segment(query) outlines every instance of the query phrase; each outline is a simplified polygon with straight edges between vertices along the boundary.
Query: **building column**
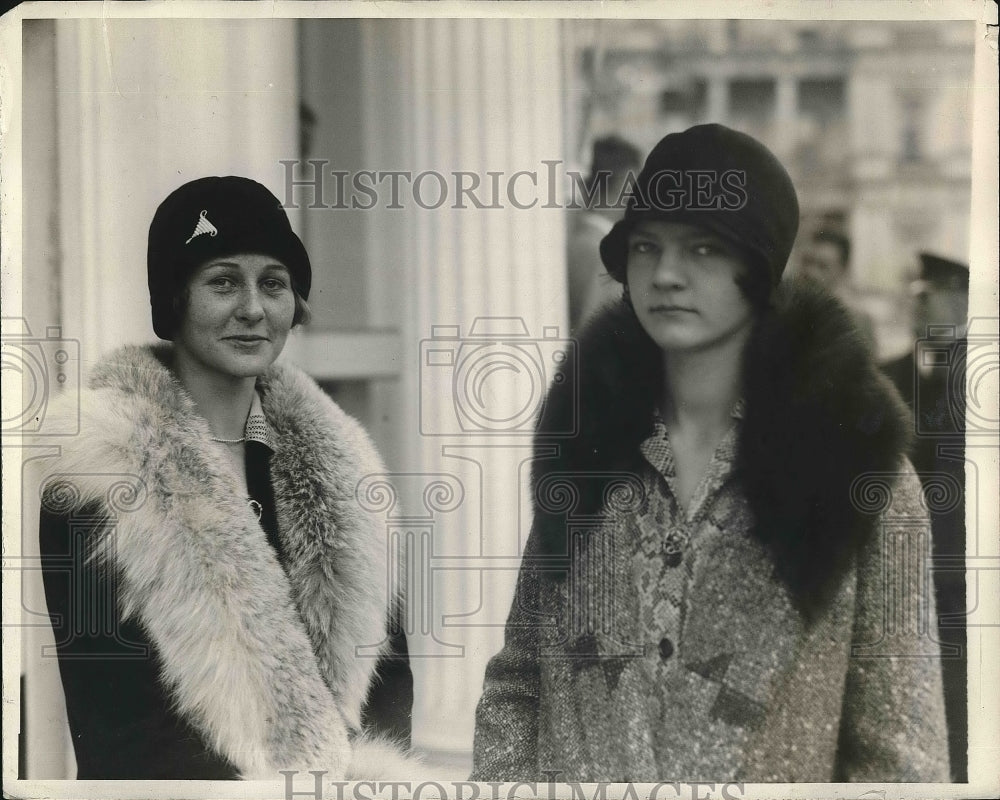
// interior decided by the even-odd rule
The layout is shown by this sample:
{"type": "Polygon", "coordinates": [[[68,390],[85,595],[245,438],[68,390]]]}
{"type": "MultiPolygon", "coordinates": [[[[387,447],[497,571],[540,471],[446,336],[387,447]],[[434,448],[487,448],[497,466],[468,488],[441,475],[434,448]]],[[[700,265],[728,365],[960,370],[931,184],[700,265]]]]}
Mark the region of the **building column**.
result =
{"type": "Polygon", "coordinates": [[[500,648],[528,519],[524,511],[532,425],[530,415],[502,422],[498,409],[535,411],[553,370],[552,353],[567,328],[562,164],[544,164],[564,157],[563,47],[558,20],[421,19],[364,21],[368,162],[376,169],[406,170],[414,180],[401,209],[388,209],[381,201],[368,217],[371,324],[399,327],[403,346],[399,386],[377,386],[373,402],[399,415],[401,484],[413,484],[413,474],[458,476],[464,499],[434,522],[429,560],[410,583],[408,603],[424,608],[430,628],[410,632],[415,682],[414,745],[467,758],[473,740],[475,708],[487,659],[500,648]],[[456,181],[475,188],[480,205],[456,195],[456,181]]]}

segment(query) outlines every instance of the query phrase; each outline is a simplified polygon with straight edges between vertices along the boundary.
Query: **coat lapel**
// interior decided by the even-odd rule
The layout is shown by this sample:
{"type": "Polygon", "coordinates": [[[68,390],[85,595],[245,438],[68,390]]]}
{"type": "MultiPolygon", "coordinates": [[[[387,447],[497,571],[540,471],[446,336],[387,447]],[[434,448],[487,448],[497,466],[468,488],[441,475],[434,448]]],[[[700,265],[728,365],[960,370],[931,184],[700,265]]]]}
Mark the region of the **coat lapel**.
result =
{"type": "Polygon", "coordinates": [[[360,714],[377,656],[385,644],[387,611],[390,597],[387,549],[390,541],[383,521],[365,508],[357,487],[364,476],[385,474],[367,435],[356,421],[345,414],[309,379],[298,371],[276,368],[261,383],[265,413],[276,434],[279,446],[271,461],[280,535],[289,558],[288,576],[327,685],[338,699],[349,726],[360,728],[360,714]]]}

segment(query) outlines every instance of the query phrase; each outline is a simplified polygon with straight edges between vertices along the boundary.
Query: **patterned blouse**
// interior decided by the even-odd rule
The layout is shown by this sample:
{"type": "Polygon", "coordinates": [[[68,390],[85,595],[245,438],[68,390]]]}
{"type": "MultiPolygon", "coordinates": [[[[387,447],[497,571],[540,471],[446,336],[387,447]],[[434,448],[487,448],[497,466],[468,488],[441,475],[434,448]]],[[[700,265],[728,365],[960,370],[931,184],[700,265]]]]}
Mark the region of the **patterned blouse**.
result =
{"type": "MultiPolygon", "coordinates": [[[[654,431],[640,446],[640,451],[655,471],[644,473],[645,503],[635,516],[634,522],[639,535],[630,538],[635,544],[633,567],[637,580],[640,603],[640,628],[647,637],[655,637],[657,650],[664,634],[677,644],[682,638],[686,597],[698,555],[699,533],[708,526],[724,527],[726,520],[720,519],[733,513],[735,497],[730,479],[736,454],[737,424],[732,425],[718,446],[687,508],[682,510],[677,497],[674,459],[666,427],[658,412],[654,419],[654,431]]],[[[734,420],[742,419],[744,405],[740,401],[731,413],[734,420]]]]}

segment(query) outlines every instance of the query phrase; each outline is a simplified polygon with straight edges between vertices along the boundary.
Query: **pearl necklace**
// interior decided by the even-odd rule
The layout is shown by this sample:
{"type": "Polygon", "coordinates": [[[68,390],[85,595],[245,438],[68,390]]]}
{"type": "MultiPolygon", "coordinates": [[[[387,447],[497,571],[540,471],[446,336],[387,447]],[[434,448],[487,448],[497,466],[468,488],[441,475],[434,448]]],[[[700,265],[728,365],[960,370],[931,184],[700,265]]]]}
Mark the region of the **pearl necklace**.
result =
{"type": "Polygon", "coordinates": [[[210,437],[210,441],[218,443],[232,444],[243,443],[247,441],[246,435],[245,435],[237,439],[227,439],[214,437],[210,437]]]}

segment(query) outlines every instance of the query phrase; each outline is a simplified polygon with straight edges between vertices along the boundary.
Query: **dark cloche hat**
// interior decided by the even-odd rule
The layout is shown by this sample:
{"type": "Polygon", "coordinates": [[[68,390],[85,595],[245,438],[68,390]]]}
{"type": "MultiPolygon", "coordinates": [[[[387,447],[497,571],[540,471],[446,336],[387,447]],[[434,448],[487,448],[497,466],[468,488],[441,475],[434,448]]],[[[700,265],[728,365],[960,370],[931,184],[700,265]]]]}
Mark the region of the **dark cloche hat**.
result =
{"type": "Polygon", "coordinates": [[[292,229],[287,216],[279,201],[266,187],[251,179],[235,176],[199,178],[183,185],[170,194],[159,206],[150,225],[147,256],[147,271],[154,332],[162,339],[172,340],[176,324],[173,299],[194,270],[206,261],[223,256],[250,253],[272,256],[288,268],[294,288],[306,300],[311,286],[311,265],[304,246],[292,229]]]}
{"type": "Polygon", "coordinates": [[[796,192],[787,171],[767,148],[751,136],[718,124],[705,124],[665,136],[651,151],[636,181],[636,185],[623,217],[602,240],[600,247],[602,260],[611,276],[620,282],[626,279],[628,233],[638,220],[647,219],[680,222],[704,227],[731,241],[748,252],[756,262],[768,269],[773,285],[780,280],[798,230],[799,210],[796,192]]]}

